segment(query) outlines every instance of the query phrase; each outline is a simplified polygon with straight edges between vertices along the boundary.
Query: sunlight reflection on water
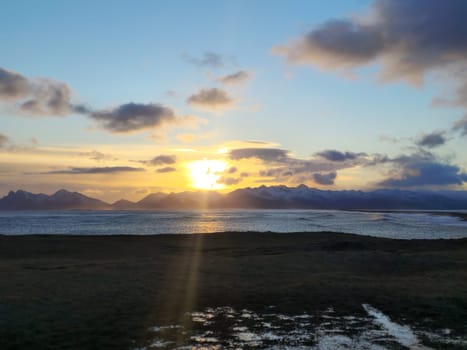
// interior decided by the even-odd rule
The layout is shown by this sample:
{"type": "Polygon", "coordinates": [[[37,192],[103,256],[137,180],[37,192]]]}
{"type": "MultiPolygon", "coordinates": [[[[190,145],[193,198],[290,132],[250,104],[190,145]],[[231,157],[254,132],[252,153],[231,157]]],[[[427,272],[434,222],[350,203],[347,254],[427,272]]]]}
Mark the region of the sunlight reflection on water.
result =
{"type": "Polygon", "coordinates": [[[326,231],[350,233],[380,237],[408,239],[419,238],[431,239],[438,238],[456,238],[467,237],[467,222],[451,213],[387,212],[365,212],[322,210],[203,210],[201,211],[24,211],[0,212],[0,234],[72,234],[95,235],[124,234],[179,234],[225,232],[229,231],[238,232],[252,231],[285,233],[290,232],[313,232],[326,231]]]}

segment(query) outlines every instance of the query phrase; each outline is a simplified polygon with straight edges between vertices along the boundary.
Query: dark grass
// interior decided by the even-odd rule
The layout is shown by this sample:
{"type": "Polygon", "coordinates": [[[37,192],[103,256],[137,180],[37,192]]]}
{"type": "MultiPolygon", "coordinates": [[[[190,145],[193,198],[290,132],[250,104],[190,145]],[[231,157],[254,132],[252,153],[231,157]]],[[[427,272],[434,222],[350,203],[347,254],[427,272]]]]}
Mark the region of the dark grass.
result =
{"type": "Polygon", "coordinates": [[[186,312],[206,307],[227,306],[263,311],[270,305],[275,305],[277,312],[287,313],[318,312],[332,306],[339,314],[363,314],[361,303],[369,303],[398,321],[435,329],[452,328],[455,334],[467,335],[467,239],[453,240],[395,240],[334,233],[308,233],[286,234],[262,233],[221,233],[202,235],[107,236],[0,236],[0,349],[130,349],[135,343],[144,342],[149,326],[180,322],[186,312]]]}

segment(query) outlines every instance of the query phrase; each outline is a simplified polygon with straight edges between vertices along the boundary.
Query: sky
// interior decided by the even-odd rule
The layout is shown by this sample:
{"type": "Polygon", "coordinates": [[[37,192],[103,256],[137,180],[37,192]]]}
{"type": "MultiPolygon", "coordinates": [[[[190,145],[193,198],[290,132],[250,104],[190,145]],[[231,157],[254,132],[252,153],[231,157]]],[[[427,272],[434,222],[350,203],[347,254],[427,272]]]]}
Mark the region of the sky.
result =
{"type": "Polygon", "coordinates": [[[50,194],[62,188],[110,201],[126,198],[134,201],[154,192],[176,192],[206,189],[227,192],[237,188],[277,185],[295,186],[302,184],[328,190],[389,188],[443,190],[467,190],[467,21],[467,1],[455,0],[246,1],[51,1],[33,2],[20,0],[3,3],[0,19],[0,196],[17,189],[50,194]]]}

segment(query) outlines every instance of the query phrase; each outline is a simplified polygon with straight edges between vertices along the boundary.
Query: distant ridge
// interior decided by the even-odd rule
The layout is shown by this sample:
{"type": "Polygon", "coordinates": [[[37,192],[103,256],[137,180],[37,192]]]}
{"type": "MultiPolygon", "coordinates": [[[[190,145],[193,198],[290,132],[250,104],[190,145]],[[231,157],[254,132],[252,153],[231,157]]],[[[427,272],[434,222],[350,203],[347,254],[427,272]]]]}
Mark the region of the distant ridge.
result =
{"type": "Polygon", "coordinates": [[[62,189],[51,195],[41,194],[35,194],[21,190],[15,192],[11,191],[4,197],[0,201],[0,210],[69,210],[73,209],[90,210],[104,210],[113,209],[110,205],[100,200],[88,197],[77,192],[72,192],[62,189]]]}
{"type": "Polygon", "coordinates": [[[356,210],[358,209],[407,210],[467,210],[467,191],[412,191],[392,189],[383,189],[367,192],[355,190],[330,191],[311,188],[304,185],[296,187],[276,186],[238,189],[226,194],[222,194],[212,191],[198,191],[174,193],[154,193],[149,195],[137,202],[133,202],[123,199],[111,204],[84,195],[77,192],[70,192],[66,190],[60,190],[51,195],[30,193],[22,190],[11,191],[4,197],[0,199],[0,210],[165,210],[210,208],[227,209],[342,209],[356,210]]]}

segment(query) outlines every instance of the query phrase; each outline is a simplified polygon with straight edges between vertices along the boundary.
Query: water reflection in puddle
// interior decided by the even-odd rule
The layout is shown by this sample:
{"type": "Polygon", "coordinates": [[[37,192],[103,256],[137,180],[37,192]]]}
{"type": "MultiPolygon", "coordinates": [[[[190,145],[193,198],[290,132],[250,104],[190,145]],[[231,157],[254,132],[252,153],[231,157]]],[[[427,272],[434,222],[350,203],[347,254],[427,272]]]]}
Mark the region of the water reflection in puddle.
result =
{"type": "Polygon", "coordinates": [[[449,337],[449,329],[434,333],[420,330],[416,331],[407,325],[401,325],[394,322],[387,316],[372,306],[364,304],[363,308],[367,316],[347,316],[337,315],[331,308],[318,315],[301,314],[297,315],[285,315],[273,312],[275,308],[271,307],[271,312],[257,313],[247,309],[237,310],[230,307],[208,308],[204,310],[187,314],[185,325],[168,325],[151,327],[148,331],[150,335],[149,340],[145,345],[132,350],[172,349],[187,350],[253,349],[293,350],[304,349],[330,350],[335,349],[369,349],[373,350],[392,349],[410,349],[414,350],[431,349],[421,343],[420,338],[427,339],[446,344],[467,345],[467,339],[449,337]]]}

